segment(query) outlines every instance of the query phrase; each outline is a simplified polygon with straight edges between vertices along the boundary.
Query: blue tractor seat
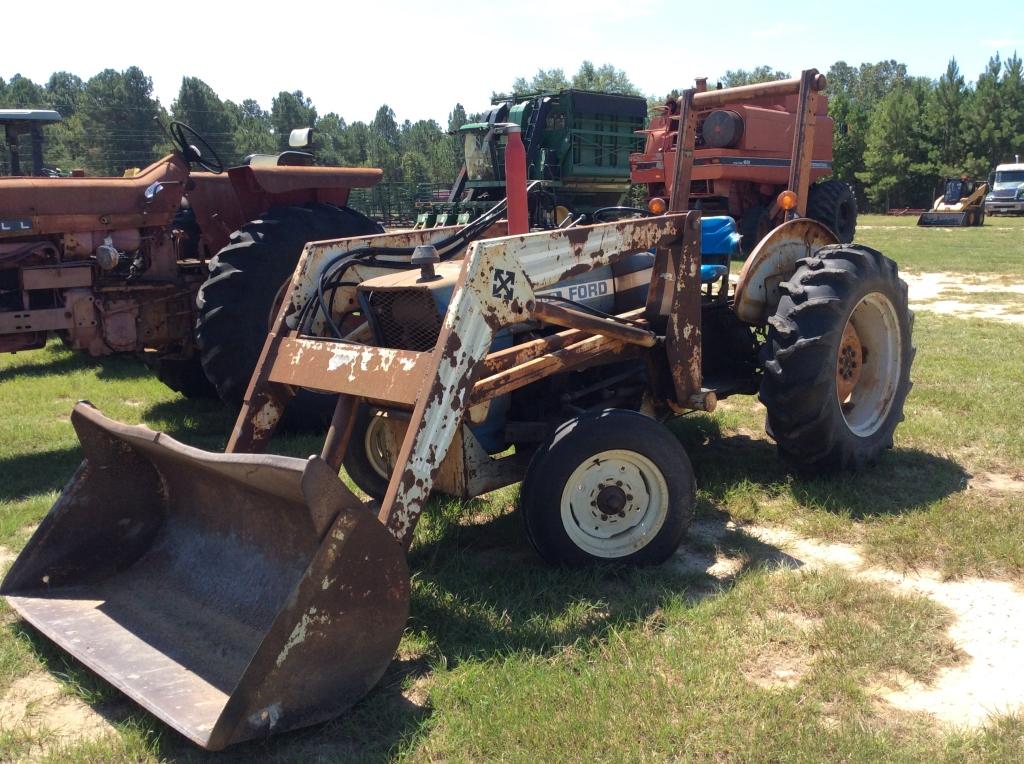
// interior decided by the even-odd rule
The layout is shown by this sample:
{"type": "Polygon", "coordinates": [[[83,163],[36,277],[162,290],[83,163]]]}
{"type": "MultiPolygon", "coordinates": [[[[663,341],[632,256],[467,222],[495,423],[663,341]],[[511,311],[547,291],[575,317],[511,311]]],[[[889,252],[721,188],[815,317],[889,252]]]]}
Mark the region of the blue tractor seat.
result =
{"type": "Polygon", "coordinates": [[[700,276],[702,284],[710,284],[728,276],[731,257],[739,252],[741,236],[738,232],[736,223],[731,216],[713,216],[701,218],[701,265],[700,276]]]}

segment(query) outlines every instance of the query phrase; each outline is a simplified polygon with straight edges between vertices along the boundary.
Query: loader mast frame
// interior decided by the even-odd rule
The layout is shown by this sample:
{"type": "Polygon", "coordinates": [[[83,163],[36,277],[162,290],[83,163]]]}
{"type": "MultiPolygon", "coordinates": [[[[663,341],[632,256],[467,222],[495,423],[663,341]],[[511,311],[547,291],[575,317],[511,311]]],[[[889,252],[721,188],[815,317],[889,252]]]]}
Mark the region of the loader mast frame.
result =
{"type": "MultiPolygon", "coordinates": [[[[440,336],[432,352],[413,352],[300,335],[288,323],[314,286],[324,263],[342,252],[368,246],[392,247],[439,238],[437,230],[308,245],[265,347],[228,445],[228,453],[264,450],[295,385],[341,395],[322,455],[332,468],[339,468],[359,398],[413,410],[378,519],[407,549],[417,522],[469,408],[553,374],[614,356],[625,356],[665,343],[673,371],[665,403],[673,408],[691,408],[700,391],[699,256],[699,215],[693,213],[473,242],[469,245],[440,336]],[[657,282],[666,286],[640,318],[648,326],[656,326],[672,314],[663,340],[647,329],[613,321],[598,325],[593,317],[538,301],[536,292],[571,277],[655,248],[657,282]],[[565,326],[577,333],[488,354],[495,334],[504,327],[530,320],[565,326]],[[698,306],[698,312],[662,313],[661,306],[698,306]]],[[[511,471],[502,484],[520,479],[511,471]]]]}

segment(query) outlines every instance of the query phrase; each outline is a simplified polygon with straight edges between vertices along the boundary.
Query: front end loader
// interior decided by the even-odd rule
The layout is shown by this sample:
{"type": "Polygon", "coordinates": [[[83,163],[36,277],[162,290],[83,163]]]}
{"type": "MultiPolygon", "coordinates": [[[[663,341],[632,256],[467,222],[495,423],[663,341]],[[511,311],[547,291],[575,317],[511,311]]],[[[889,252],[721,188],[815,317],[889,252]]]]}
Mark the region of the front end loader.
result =
{"type": "MultiPolygon", "coordinates": [[[[411,596],[406,553],[432,492],[470,498],[521,480],[520,504],[529,538],[542,557],[555,564],[658,564],[675,553],[695,510],[695,482],[687,454],[661,421],[680,413],[713,410],[720,396],[760,390],[780,452],[809,468],[861,467],[890,446],[908,388],[912,349],[905,289],[891,261],[864,247],[839,245],[829,229],[808,219],[790,219],[757,245],[732,290],[727,270],[739,240],[734,221],[686,210],[688,193],[672,197],[667,214],[529,233],[525,157],[516,126],[507,126],[507,199],[469,225],[308,243],[270,331],[224,454],[199,451],[145,427],[120,425],[81,401],[71,415],[86,458],[0,585],[13,610],[74,656],[198,745],[211,749],[323,721],[345,710],[371,689],[387,668],[402,634],[411,596]],[[264,454],[288,403],[304,388],[336,396],[335,411],[320,453],[305,460],[264,454]],[[338,476],[343,465],[369,499],[354,495],[338,476]]],[[[675,188],[686,189],[692,157],[691,90],[680,101],[687,130],[674,168],[675,188]]]]}

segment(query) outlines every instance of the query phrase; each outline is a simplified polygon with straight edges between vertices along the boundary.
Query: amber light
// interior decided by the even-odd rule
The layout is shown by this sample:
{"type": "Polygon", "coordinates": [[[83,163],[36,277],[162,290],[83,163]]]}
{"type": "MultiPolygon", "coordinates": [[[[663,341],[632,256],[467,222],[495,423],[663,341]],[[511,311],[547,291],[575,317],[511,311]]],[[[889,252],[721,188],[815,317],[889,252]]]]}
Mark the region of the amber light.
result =
{"type": "Polygon", "coordinates": [[[659,197],[653,197],[648,202],[648,210],[654,215],[661,215],[665,213],[667,209],[667,205],[664,199],[659,197]]]}
{"type": "Polygon", "coordinates": [[[778,195],[777,202],[780,208],[787,211],[795,209],[797,205],[798,199],[797,194],[791,190],[785,190],[778,195]]]}

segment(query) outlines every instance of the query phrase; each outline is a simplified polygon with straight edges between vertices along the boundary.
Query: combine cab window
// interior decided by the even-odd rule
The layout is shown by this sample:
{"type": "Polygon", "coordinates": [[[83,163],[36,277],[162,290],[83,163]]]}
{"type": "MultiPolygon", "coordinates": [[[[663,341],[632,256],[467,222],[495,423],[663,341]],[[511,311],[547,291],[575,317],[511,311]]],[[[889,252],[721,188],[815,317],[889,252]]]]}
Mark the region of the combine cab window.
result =
{"type": "Polygon", "coordinates": [[[465,137],[465,155],[468,179],[474,181],[486,181],[495,180],[495,173],[489,147],[485,139],[487,133],[467,133],[465,137]]]}

